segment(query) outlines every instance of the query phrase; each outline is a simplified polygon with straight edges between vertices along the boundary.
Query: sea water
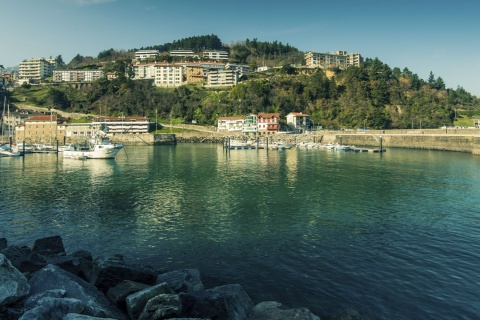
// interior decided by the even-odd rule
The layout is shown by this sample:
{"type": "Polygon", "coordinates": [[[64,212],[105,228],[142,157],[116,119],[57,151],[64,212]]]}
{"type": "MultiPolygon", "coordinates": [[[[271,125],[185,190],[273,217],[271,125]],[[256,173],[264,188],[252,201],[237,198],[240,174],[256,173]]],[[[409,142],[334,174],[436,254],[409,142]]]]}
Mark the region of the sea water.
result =
{"type": "Polygon", "coordinates": [[[231,283],[239,283],[256,303],[273,299],[289,307],[307,307],[314,313],[325,318],[333,317],[345,308],[354,308],[364,319],[479,319],[480,312],[480,157],[462,153],[418,150],[388,149],[386,153],[360,153],[299,148],[284,150],[225,150],[218,144],[180,144],[176,146],[127,147],[113,160],[73,160],[54,155],[31,154],[21,158],[0,158],[0,237],[6,237],[10,244],[33,246],[35,239],[60,234],[68,253],[82,249],[89,250],[94,256],[123,254],[127,263],[148,264],[160,269],[198,268],[206,288],[231,283]]]}

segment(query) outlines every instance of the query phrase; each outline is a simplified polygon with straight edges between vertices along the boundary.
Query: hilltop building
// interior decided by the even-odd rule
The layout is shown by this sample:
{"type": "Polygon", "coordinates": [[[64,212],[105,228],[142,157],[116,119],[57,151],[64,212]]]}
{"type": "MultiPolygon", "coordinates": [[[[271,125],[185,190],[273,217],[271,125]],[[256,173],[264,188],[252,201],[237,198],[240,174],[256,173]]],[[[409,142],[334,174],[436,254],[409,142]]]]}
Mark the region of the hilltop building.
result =
{"type": "Polygon", "coordinates": [[[138,62],[140,60],[153,59],[160,55],[160,54],[159,50],[140,50],[135,52],[135,58],[138,62]]]}
{"type": "Polygon", "coordinates": [[[227,51],[211,50],[207,50],[203,51],[203,57],[207,59],[218,61],[221,60],[228,60],[229,55],[227,51]]]}
{"type": "Polygon", "coordinates": [[[21,83],[27,83],[44,79],[53,75],[53,71],[56,67],[56,63],[55,59],[35,58],[31,58],[31,59],[23,61],[19,63],[19,72],[18,81],[21,83]]]}
{"type": "Polygon", "coordinates": [[[306,66],[312,68],[317,68],[315,67],[324,68],[336,68],[345,69],[350,66],[354,66],[359,67],[363,60],[362,56],[358,53],[353,53],[349,54],[345,51],[338,51],[335,53],[318,53],[309,51],[305,55],[306,66]]]}
{"type": "Polygon", "coordinates": [[[53,70],[53,81],[56,82],[93,82],[103,77],[105,73],[101,70],[53,70]]]}

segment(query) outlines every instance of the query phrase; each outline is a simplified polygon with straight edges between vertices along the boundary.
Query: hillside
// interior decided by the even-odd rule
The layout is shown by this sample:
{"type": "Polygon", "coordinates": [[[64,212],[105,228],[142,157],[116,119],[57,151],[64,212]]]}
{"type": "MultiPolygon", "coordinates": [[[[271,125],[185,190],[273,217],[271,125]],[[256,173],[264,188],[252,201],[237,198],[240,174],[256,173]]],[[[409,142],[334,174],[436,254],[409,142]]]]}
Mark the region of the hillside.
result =
{"type": "MultiPolygon", "coordinates": [[[[260,73],[250,73],[235,87],[209,88],[191,84],[172,89],[154,88],[151,81],[130,79],[124,72],[130,65],[132,52],[117,52],[112,49],[101,52],[97,58],[76,57],[69,63],[69,67],[89,68],[101,64],[106,71],[116,71],[120,77],[113,80],[100,79],[91,86],[78,89],[64,86],[31,87],[27,85],[12,92],[4,92],[12,103],[19,102],[48,108],[53,106],[57,109],[88,114],[131,115],[143,115],[153,119],[174,119],[178,122],[215,125],[219,116],[245,115],[249,113],[268,112],[279,112],[283,118],[292,111],[310,114],[314,125],[321,125],[326,128],[407,128],[411,127],[436,128],[453,123],[455,116],[469,118],[480,115],[480,100],[461,88],[447,89],[441,77],[436,78],[432,72],[427,80],[420,79],[418,75],[407,69],[391,68],[378,59],[368,59],[359,67],[350,67],[346,70],[328,70],[292,67],[292,63],[300,61],[304,55],[295,48],[279,43],[264,43],[253,39],[227,47],[233,60],[253,65],[266,61],[283,67],[260,73]]],[[[187,39],[167,45],[162,49],[182,48],[193,43],[201,48],[207,40],[219,44],[214,35],[196,39],[187,39]]]]}

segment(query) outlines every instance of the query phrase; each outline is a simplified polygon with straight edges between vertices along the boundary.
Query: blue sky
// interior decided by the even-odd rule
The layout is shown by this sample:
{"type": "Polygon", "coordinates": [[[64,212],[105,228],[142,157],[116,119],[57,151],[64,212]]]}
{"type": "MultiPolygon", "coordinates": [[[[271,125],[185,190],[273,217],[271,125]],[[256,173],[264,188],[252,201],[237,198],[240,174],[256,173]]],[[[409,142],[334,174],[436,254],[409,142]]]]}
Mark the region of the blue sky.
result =
{"type": "Polygon", "coordinates": [[[54,57],[61,55],[67,64],[76,54],[96,57],[99,52],[112,48],[125,50],[170,42],[188,37],[215,34],[226,44],[255,38],[259,41],[278,41],[295,47],[302,51],[331,52],[342,50],[361,53],[364,57],[377,58],[391,67],[407,68],[426,81],[431,70],[436,77],[442,77],[447,87],[456,89],[459,85],[480,98],[480,1],[472,0],[443,1],[423,0],[381,0],[341,1],[309,0],[283,1],[262,0],[224,1],[104,0],[0,0],[0,21],[3,30],[0,45],[0,64],[10,68],[23,60],[35,57],[54,57]]]}

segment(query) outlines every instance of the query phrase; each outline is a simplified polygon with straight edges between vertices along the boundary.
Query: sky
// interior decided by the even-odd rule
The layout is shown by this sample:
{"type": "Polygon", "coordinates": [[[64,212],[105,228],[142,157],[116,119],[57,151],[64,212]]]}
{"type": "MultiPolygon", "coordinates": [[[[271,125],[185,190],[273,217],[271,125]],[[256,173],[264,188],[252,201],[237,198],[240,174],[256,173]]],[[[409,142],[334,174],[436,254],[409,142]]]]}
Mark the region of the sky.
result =
{"type": "Polygon", "coordinates": [[[333,52],[344,50],[350,53],[359,53],[365,58],[377,58],[390,67],[407,68],[422,79],[427,80],[431,72],[444,80],[446,87],[454,89],[461,87],[480,98],[480,0],[439,1],[427,0],[368,0],[354,1],[298,0],[294,1],[252,0],[235,1],[145,0],[0,0],[0,24],[3,30],[0,40],[0,64],[6,68],[18,65],[22,61],[32,58],[61,56],[67,64],[77,55],[97,57],[100,52],[110,49],[125,50],[167,43],[189,37],[215,34],[227,45],[248,39],[269,42],[277,41],[294,47],[304,52],[333,52]]]}

